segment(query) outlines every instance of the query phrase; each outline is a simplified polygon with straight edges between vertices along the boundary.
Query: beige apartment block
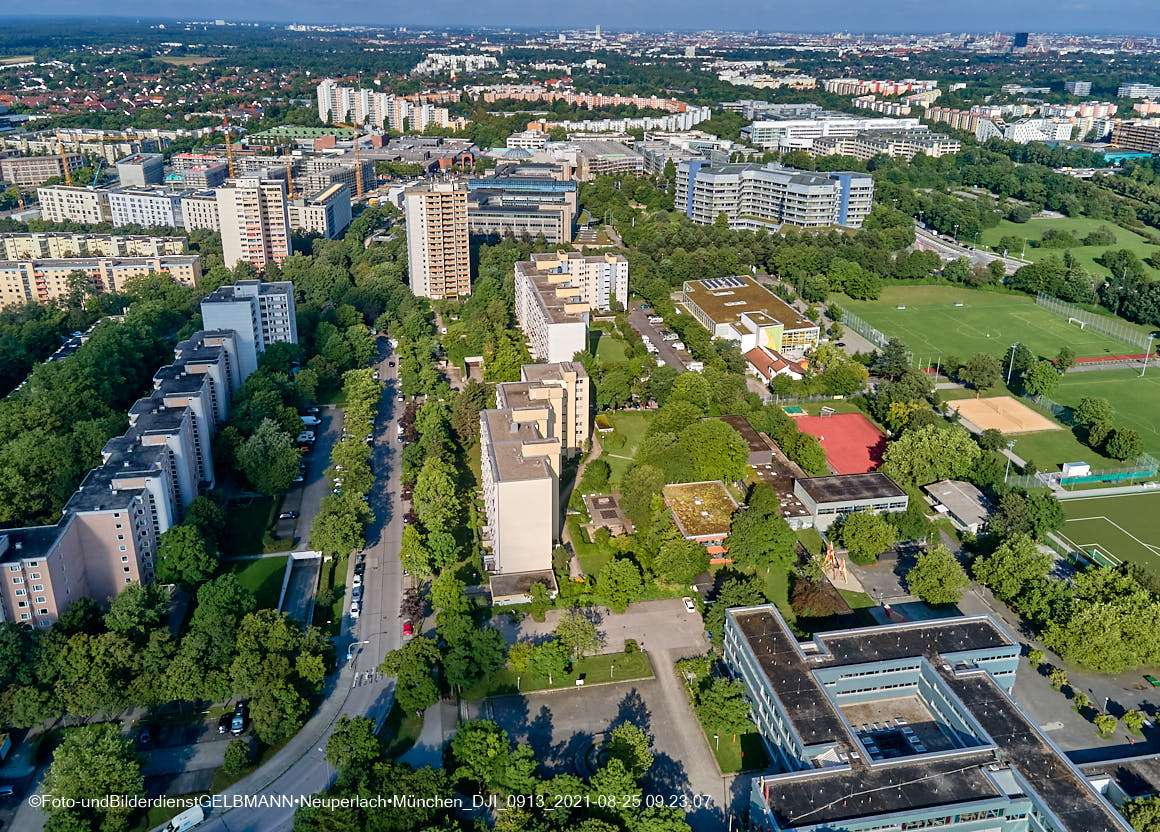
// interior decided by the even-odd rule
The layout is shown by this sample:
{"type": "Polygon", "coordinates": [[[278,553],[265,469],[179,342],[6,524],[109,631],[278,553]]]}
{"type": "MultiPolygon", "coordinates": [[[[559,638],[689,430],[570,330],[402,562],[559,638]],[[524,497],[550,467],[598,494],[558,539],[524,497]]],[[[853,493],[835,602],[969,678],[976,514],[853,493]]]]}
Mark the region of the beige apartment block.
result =
{"type": "Polygon", "coordinates": [[[183,285],[195,286],[201,276],[200,257],[196,255],[168,255],[159,257],[103,258],[68,258],[48,260],[0,260],[0,307],[57,301],[66,298],[79,288],[90,294],[101,294],[121,291],[130,278],[151,274],[167,274],[175,281],[183,285]],[[78,283],[76,275],[84,275],[78,283]]]}
{"type": "Polygon", "coordinates": [[[577,362],[563,362],[551,364],[524,365],[521,369],[521,382],[504,383],[497,386],[497,407],[518,409],[526,404],[545,402],[549,408],[549,421],[546,427],[547,435],[560,438],[564,454],[574,455],[585,449],[590,439],[591,409],[591,385],[589,376],[582,365],[577,362]]]}
{"type": "Polygon", "coordinates": [[[245,177],[232,180],[216,190],[224,263],[230,269],[240,262],[248,262],[261,272],[271,263],[280,264],[291,254],[289,213],[287,201],[286,183],[281,180],[263,180],[256,177],[245,177]]]}
{"type": "Polygon", "coordinates": [[[20,187],[28,187],[40,185],[49,179],[65,176],[65,163],[71,173],[84,167],[85,161],[81,154],[66,154],[64,159],[58,154],[42,156],[20,156],[0,158],[0,181],[5,181],[20,187]]]}
{"type": "Polygon", "coordinates": [[[66,186],[59,186],[38,187],[37,196],[43,220],[51,222],[74,222],[84,224],[97,224],[111,221],[111,211],[108,198],[108,192],[90,187],[66,186]]]}
{"type": "Polygon", "coordinates": [[[7,260],[26,260],[57,259],[73,257],[156,257],[167,255],[181,255],[187,253],[187,237],[159,237],[139,235],[124,235],[52,232],[0,233],[0,256],[7,260]]]}
{"type": "Polygon", "coordinates": [[[470,294],[470,257],[468,236],[467,189],[465,184],[456,182],[437,182],[405,189],[404,195],[410,288],[415,295],[435,299],[458,298],[470,294]]]}

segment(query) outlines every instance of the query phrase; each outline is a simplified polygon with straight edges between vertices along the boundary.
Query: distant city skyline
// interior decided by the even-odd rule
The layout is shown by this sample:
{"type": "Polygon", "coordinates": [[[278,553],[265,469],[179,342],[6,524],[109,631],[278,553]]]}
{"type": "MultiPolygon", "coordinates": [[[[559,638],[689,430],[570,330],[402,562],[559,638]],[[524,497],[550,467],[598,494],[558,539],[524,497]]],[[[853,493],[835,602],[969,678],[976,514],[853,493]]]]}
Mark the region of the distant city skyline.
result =
{"type": "MultiPolygon", "coordinates": [[[[1140,35],[1160,34],[1160,6],[1146,0],[1108,0],[1102,3],[1076,2],[1057,4],[1036,0],[1005,2],[994,0],[948,6],[904,0],[900,3],[870,4],[836,0],[777,6],[751,0],[722,0],[710,5],[690,0],[648,0],[632,3],[604,0],[564,6],[520,0],[434,0],[421,4],[390,2],[374,7],[356,4],[338,7],[299,0],[258,0],[245,6],[243,17],[237,4],[223,0],[207,0],[194,6],[172,0],[114,0],[101,9],[109,18],[174,19],[221,19],[245,22],[437,27],[592,28],[599,24],[604,30],[692,31],[697,30],[786,32],[917,33],[1015,31],[1140,35]]],[[[73,16],[93,20],[94,5],[84,0],[46,0],[16,14],[4,15],[0,20],[23,16],[73,16]]]]}

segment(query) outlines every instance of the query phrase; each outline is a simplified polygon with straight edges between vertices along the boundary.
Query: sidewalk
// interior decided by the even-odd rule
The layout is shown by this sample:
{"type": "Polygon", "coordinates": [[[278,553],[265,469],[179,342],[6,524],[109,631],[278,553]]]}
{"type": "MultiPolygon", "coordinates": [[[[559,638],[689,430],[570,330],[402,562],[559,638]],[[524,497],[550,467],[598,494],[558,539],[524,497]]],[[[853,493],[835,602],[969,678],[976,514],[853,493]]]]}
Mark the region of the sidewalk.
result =
{"type": "Polygon", "coordinates": [[[454,706],[445,703],[441,700],[424,711],[424,720],[421,732],[413,747],[399,757],[399,761],[408,764],[417,769],[426,766],[438,768],[443,766],[443,749],[447,741],[447,732],[444,727],[449,724],[452,734],[457,726],[453,711],[454,706]]]}

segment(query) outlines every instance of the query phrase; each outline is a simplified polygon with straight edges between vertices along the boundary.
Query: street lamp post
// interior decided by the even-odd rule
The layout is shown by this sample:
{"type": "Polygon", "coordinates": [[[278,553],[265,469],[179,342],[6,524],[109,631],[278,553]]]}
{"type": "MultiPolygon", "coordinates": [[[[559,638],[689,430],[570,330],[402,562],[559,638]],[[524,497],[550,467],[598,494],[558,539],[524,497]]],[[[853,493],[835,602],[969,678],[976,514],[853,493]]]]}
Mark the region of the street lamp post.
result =
{"type": "Polygon", "coordinates": [[[1152,344],[1155,336],[1155,331],[1149,334],[1148,344],[1145,353],[1143,366],[1141,372],[1141,378],[1145,374],[1150,356],[1152,344]]]}
{"type": "Polygon", "coordinates": [[[954,239],[956,243],[958,242],[957,237],[957,231],[959,227],[959,224],[955,223],[954,226],[954,239]]]}
{"type": "Polygon", "coordinates": [[[718,734],[714,734],[715,746],[715,750],[719,752],[719,736],[718,734]]]}
{"type": "Polygon", "coordinates": [[[1014,354],[1019,342],[1016,342],[1011,345],[1011,353],[1008,373],[1006,378],[1006,382],[1008,386],[1010,385],[1013,368],[1013,364],[1014,354]]]}
{"type": "Polygon", "coordinates": [[[1008,479],[1012,458],[1010,454],[1013,453],[1013,449],[1016,443],[1015,439],[1007,441],[1008,455],[1004,483],[1008,479]]]}
{"type": "Polygon", "coordinates": [[[611,663],[610,668],[610,678],[611,680],[614,676],[615,665],[611,663]]]}

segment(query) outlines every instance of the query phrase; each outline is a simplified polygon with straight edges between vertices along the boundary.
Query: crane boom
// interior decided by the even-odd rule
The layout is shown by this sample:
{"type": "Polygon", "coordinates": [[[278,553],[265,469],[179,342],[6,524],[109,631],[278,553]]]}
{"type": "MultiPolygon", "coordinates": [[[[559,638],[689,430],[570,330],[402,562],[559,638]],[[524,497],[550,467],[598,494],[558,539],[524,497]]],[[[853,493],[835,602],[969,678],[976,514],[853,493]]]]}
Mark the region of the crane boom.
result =
{"type": "Polygon", "coordinates": [[[334,126],[342,127],[354,131],[354,147],[356,175],[356,195],[360,198],[363,196],[364,192],[359,151],[359,128],[351,124],[339,123],[335,122],[334,126]]]}

